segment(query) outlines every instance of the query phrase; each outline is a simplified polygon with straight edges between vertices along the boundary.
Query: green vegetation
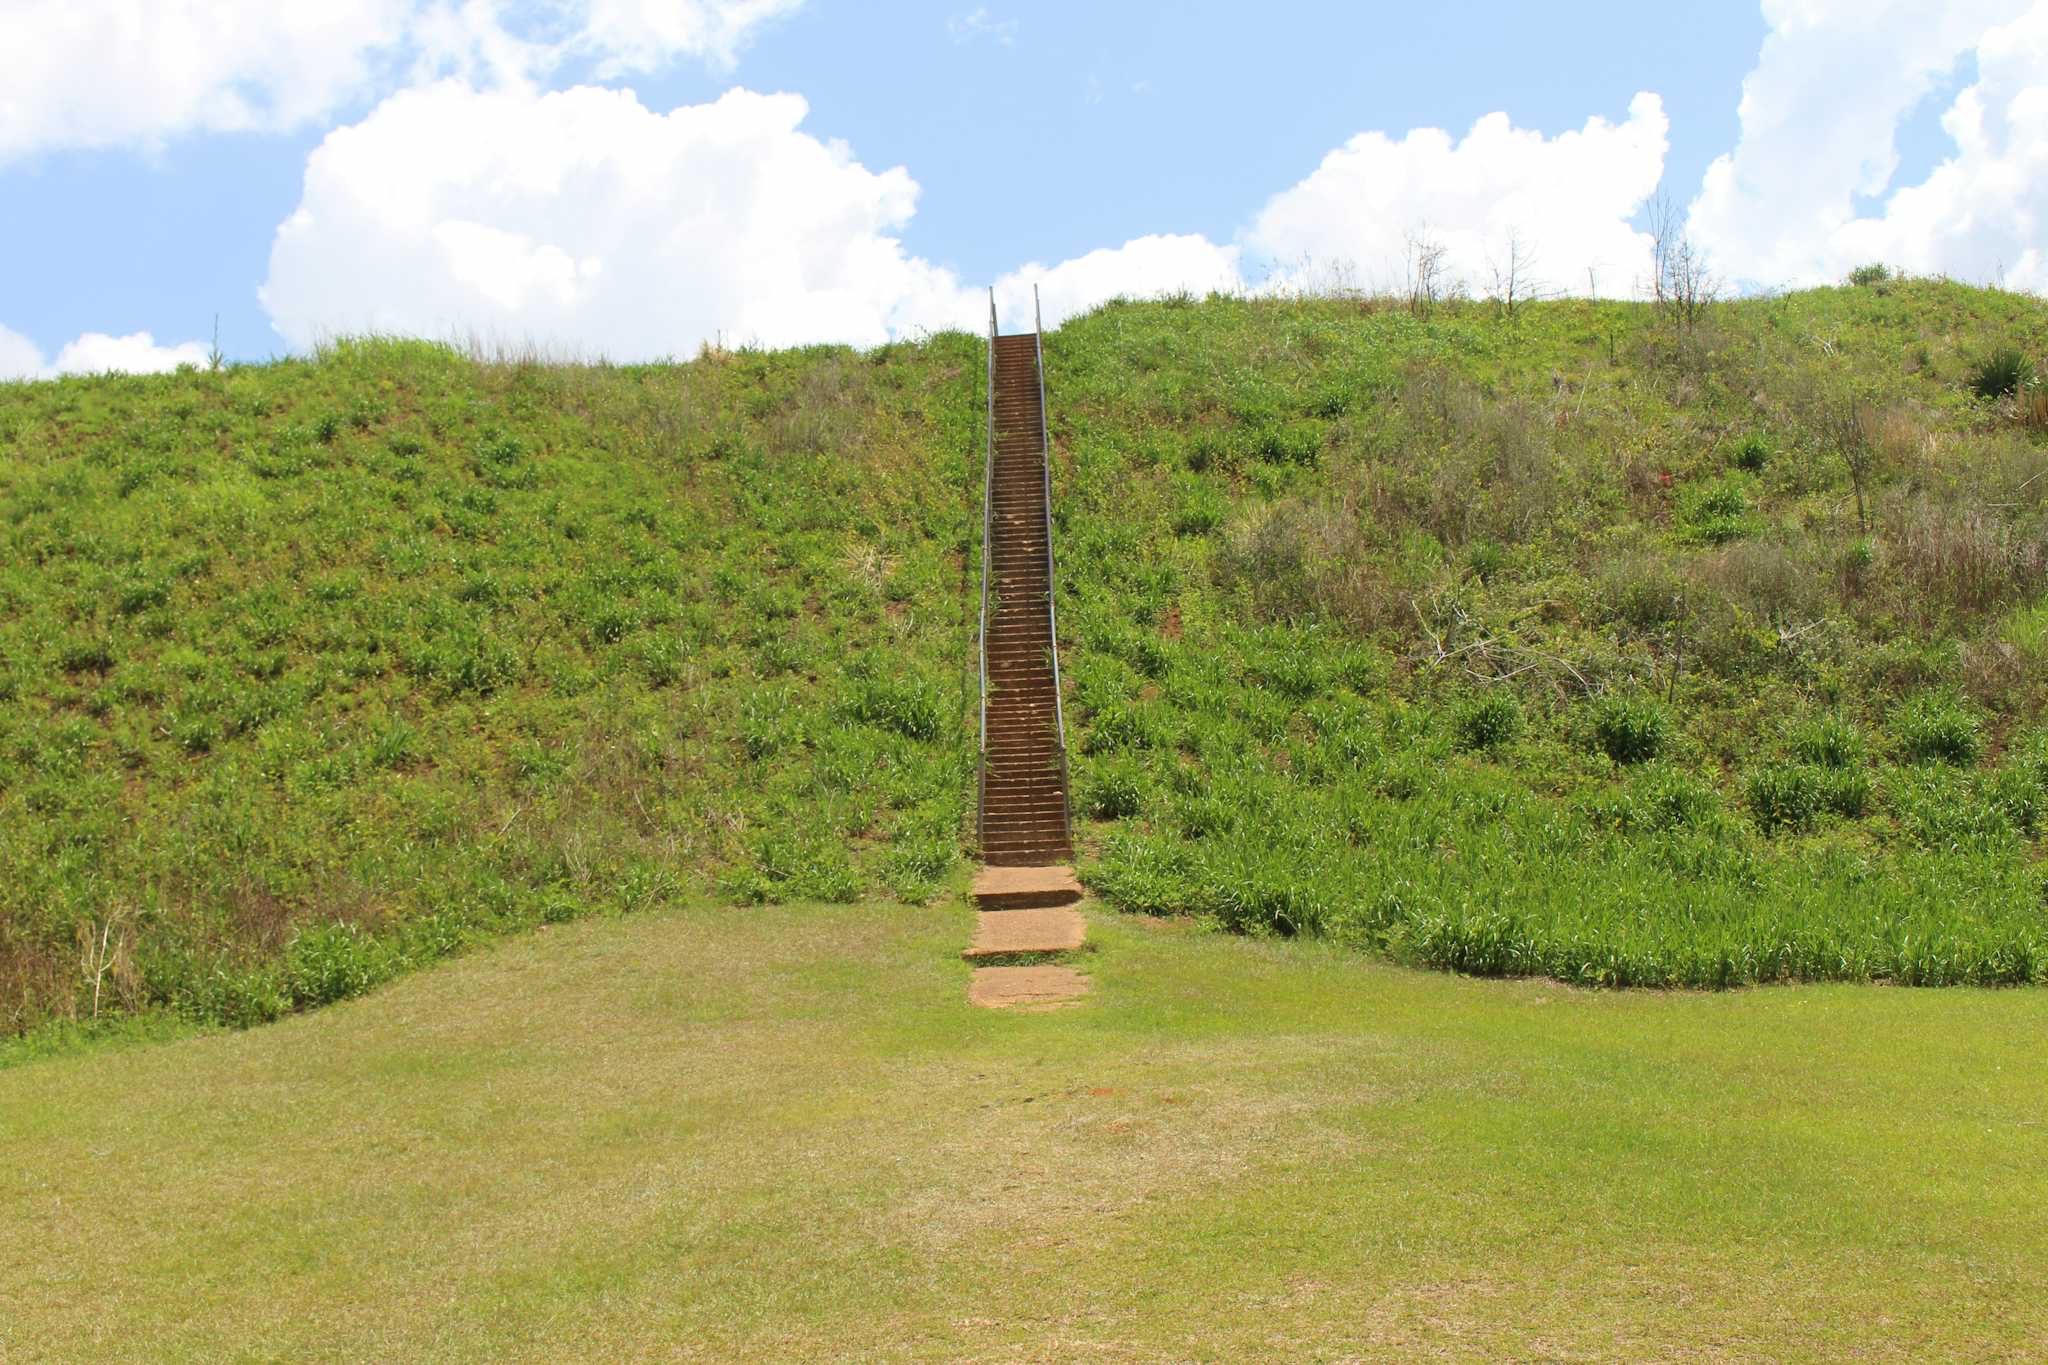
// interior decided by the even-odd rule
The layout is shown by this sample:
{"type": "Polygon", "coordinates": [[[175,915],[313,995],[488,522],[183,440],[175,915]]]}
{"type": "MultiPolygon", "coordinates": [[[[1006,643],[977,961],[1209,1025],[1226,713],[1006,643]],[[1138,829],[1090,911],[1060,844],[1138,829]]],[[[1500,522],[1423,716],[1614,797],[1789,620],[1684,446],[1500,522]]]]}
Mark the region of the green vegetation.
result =
{"type": "Polygon", "coordinates": [[[722,889],[733,900],[928,895],[957,864],[973,768],[963,729],[969,675],[963,577],[977,510],[981,346],[958,335],[915,348],[708,355],[689,365],[617,369],[473,363],[438,345],[346,343],[305,362],[164,377],[0,386],[0,868],[0,1033],[53,1017],[90,1022],[120,1011],[166,1010],[195,1021],[246,1023],[349,996],[483,936],[722,889]]]}
{"type": "MultiPolygon", "coordinates": [[[[2030,298],[1891,276],[1859,286],[1714,306],[1690,321],[1621,302],[1409,310],[1357,297],[1110,305],[1048,337],[1065,666],[1087,879],[1114,903],[1252,932],[1315,933],[1414,964],[1612,984],[1715,986],[1792,977],[1984,984],[2048,978],[2048,877],[2042,856],[2048,460],[2034,387],[1978,398],[1983,358],[2048,346],[2048,308],[2030,298]]],[[[876,352],[711,353],[687,365],[616,368],[474,363],[433,345],[367,342],[268,368],[0,388],[0,897],[0,1022],[10,1028],[163,1008],[197,1021],[248,1021],[345,995],[500,931],[707,895],[730,903],[934,894],[971,833],[981,345],[951,334],[876,352]]]]}
{"type": "Polygon", "coordinates": [[[1068,458],[1061,546],[1080,783],[1114,764],[1127,817],[1096,827],[1091,882],[1116,904],[1258,932],[1321,934],[1421,965],[1615,984],[1712,986],[1796,977],[1987,983],[2048,980],[2048,896],[2038,818],[2048,771],[2037,616],[2048,588],[2048,455],[2022,409],[1976,398],[1979,357],[2048,341],[2048,308],[2033,300],[1884,275],[1864,285],[1720,307],[1690,330],[1636,306],[1560,302],[1528,310],[1512,329],[1478,309],[1420,319],[1372,300],[1114,308],[1063,329],[1050,343],[1056,430],[1068,458]],[[1232,508],[1213,532],[1191,536],[1173,520],[1204,486],[1232,508]],[[1276,430],[1322,432],[1314,458],[1272,456],[1276,430]]]}
{"type": "Polygon", "coordinates": [[[1971,389],[1981,399],[1995,399],[2014,395],[2031,380],[2032,371],[2023,353],[2015,348],[2005,347],[1993,351],[1977,364],[1971,373],[1969,381],[1971,389]]]}
{"type": "Polygon", "coordinates": [[[0,1072],[0,1354],[10,1362],[247,1359],[846,1360],[1462,1359],[1876,1361],[2028,1358],[2048,1336],[2047,992],[1938,993],[1827,986],[1721,993],[1595,992],[1398,970],[1323,944],[1264,944],[1096,914],[1089,1003],[1054,1015],[998,1015],[965,1006],[967,913],[872,905],[704,909],[558,927],[272,1029],[58,1059],[0,1072]]]}

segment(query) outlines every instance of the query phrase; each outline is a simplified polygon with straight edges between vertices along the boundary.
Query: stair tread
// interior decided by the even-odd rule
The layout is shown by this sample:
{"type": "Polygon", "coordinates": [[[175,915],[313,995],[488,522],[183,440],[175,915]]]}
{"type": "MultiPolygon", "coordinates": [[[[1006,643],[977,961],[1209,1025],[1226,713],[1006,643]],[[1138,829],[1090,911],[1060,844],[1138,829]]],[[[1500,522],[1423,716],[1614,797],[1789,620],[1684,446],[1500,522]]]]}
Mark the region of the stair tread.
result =
{"type": "Polygon", "coordinates": [[[1064,863],[1071,855],[1053,624],[1053,570],[1046,443],[1046,414],[1036,334],[994,337],[989,474],[986,492],[984,562],[994,597],[983,623],[982,662],[989,689],[983,712],[982,792],[984,861],[1005,866],[1064,863]]]}

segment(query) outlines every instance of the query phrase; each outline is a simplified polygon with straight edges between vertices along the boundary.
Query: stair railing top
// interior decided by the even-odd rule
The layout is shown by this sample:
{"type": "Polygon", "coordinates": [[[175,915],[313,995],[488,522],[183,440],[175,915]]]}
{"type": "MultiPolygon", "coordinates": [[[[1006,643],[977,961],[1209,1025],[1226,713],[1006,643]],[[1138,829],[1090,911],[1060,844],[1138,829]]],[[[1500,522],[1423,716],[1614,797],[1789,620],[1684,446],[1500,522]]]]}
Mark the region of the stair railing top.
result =
{"type": "Polygon", "coordinates": [[[979,739],[977,838],[985,837],[987,784],[988,636],[989,560],[991,551],[994,427],[995,346],[998,328],[994,290],[990,287],[986,380],[985,459],[984,488],[984,530],[981,559],[981,596],[979,630],[980,710],[979,739]]]}
{"type": "Polygon", "coordinates": [[[1063,824],[1070,847],[1072,841],[1070,780],[1064,725],[1056,611],[1056,581],[1051,516],[1049,419],[1046,405],[1042,318],[1038,284],[1034,283],[1034,342],[1040,406],[1042,465],[1044,484],[1044,525],[1047,567],[1047,607],[1052,676],[1055,704],[1056,736],[1060,753],[1063,824]]]}

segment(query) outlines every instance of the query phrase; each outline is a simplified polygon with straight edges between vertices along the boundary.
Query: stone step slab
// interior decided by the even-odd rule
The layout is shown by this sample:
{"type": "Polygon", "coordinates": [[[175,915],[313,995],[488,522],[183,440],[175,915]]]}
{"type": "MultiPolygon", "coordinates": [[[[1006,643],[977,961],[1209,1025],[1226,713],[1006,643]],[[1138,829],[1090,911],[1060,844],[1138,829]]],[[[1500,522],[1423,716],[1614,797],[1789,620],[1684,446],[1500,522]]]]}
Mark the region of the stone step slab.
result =
{"type": "Polygon", "coordinates": [[[1086,937],[1086,924],[1081,914],[1069,906],[1028,909],[982,910],[978,915],[971,946],[963,951],[962,957],[971,962],[1053,956],[1080,950],[1086,937]]]}
{"type": "Polygon", "coordinates": [[[991,1009],[1015,1009],[1027,1012],[1040,1012],[1058,1009],[1078,1002],[1088,991],[1088,980],[1070,966],[1048,965],[978,967],[972,974],[968,996],[970,1005],[991,1009]]]}

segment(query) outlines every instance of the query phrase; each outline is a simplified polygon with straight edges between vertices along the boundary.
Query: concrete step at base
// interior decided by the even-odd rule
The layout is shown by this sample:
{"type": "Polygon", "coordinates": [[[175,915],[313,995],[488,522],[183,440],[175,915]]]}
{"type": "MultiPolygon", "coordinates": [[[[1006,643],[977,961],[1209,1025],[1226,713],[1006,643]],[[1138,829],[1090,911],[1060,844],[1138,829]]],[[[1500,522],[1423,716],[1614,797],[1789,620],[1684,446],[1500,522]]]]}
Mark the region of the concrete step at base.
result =
{"type": "Polygon", "coordinates": [[[979,915],[971,944],[961,955],[968,961],[1017,961],[1025,959],[1048,959],[1079,950],[1085,944],[1086,920],[1069,905],[1025,908],[983,909],[979,915]]]}

